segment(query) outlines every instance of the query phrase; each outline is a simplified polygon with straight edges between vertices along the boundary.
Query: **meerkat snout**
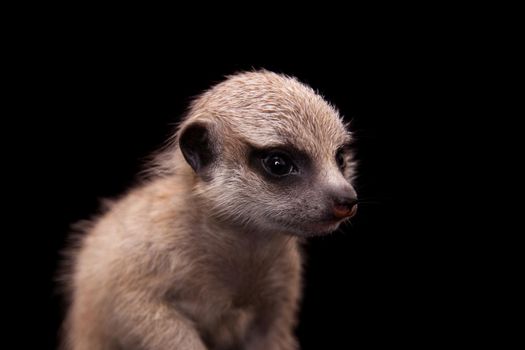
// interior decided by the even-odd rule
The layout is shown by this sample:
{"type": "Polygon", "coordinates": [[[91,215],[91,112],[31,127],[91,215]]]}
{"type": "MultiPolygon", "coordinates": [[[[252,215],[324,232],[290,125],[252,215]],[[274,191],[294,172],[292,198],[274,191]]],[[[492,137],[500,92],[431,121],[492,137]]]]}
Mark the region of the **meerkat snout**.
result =
{"type": "Polygon", "coordinates": [[[353,190],[346,193],[334,197],[334,208],[333,213],[335,217],[339,219],[346,218],[351,218],[356,214],[357,210],[357,198],[353,190]]]}

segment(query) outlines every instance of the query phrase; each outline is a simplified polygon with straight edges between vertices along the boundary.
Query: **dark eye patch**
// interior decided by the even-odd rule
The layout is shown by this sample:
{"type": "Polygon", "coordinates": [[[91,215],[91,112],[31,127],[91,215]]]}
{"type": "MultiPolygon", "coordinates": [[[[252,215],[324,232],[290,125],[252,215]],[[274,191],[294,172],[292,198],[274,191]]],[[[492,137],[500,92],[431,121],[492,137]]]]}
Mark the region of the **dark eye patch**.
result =
{"type": "Polygon", "coordinates": [[[345,170],[347,164],[346,159],[346,151],[343,149],[339,149],[336,154],[336,162],[340,170],[343,171],[345,170]]]}
{"type": "Polygon", "coordinates": [[[249,145],[249,163],[250,167],[263,176],[268,181],[276,183],[291,183],[298,180],[307,174],[311,173],[311,161],[306,153],[292,146],[286,145],[279,145],[262,148],[251,145],[249,145]],[[280,176],[278,170],[276,174],[272,174],[272,170],[268,169],[269,161],[277,160],[279,159],[273,157],[279,157],[290,163],[291,163],[292,168],[290,172],[286,171],[284,175],[280,176]]]}
{"type": "Polygon", "coordinates": [[[350,155],[351,157],[353,145],[354,145],[352,140],[340,146],[337,150],[335,156],[336,163],[338,166],[341,172],[344,172],[345,170],[348,166],[348,159],[350,155]]]}
{"type": "Polygon", "coordinates": [[[270,151],[262,160],[263,167],[270,175],[278,177],[288,176],[297,172],[297,167],[287,154],[277,151],[270,151]]]}

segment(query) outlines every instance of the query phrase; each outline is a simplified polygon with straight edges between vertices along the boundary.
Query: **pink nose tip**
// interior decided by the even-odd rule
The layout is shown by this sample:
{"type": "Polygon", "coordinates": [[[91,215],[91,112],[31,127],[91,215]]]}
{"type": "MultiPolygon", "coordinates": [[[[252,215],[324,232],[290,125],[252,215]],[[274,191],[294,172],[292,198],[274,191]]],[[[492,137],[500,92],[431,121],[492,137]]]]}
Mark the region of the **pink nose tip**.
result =
{"type": "Polygon", "coordinates": [[[333,209],[333,213],[335,217],[340,219],[353,217],[356,214],[358,205],[356,204],[346,205],[348,204],[335,204],[333,209]]]}

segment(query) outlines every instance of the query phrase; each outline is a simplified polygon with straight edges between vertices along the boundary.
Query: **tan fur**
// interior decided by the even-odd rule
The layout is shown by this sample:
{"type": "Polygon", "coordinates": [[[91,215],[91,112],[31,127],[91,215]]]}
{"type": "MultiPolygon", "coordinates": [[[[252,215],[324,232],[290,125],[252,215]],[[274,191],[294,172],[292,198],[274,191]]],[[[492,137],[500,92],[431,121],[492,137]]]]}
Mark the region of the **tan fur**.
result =
{"type": "MultiPolygon", "coordinates": [[[[313,232],[321,226],[316,222],[322,196],[321,189],[337,186],[347,188],[354,171],[349,166],[342,175],[334,162],[334,154],[350,137],[336,111],[311,89],[292,78],[263,71],[235,75],[205,93],[193,103],[172,144],[158,156],[154,176],[111,206],[109,210],[90,226],[73,258],[70,284],[72,297],[66,325],[66,347],[71,350],[164,349],[198,350],[208,349],[289,350],[298,348],[293,333],[300,294],[301,264],[297,237],[302,231],[313,232]],[[305,197],[290,196],[285,200],[277,200],[278,193],[246,165],[249,145],[266,148],[290,143],[312,157],[317,169],[308,186],[301,190],[305,197]],[[204,180],[186,162],[178,146],[180,132],[197,121],[207,124],[217,141],[218,159],[210,173],[211,180],[204,180]]],[[[321,228],[327,232],[336,228],[338,223],[321,228]]]]}

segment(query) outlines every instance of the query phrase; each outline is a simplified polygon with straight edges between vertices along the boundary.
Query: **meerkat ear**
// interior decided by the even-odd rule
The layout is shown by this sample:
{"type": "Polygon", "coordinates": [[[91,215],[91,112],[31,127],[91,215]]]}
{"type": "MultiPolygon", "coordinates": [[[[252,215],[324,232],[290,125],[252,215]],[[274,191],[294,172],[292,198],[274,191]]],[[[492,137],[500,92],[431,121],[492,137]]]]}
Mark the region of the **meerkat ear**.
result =
{"type": "Polygon", "coordinates": [[[205,169],[207,169],[214,159],[216,154],[214,144],[212,138],[211,126],[206,123],[198,122],[190,124],[183,129],[179,137],[179,145],[184,158],[197,174],[202,174],[205,169]]]}

